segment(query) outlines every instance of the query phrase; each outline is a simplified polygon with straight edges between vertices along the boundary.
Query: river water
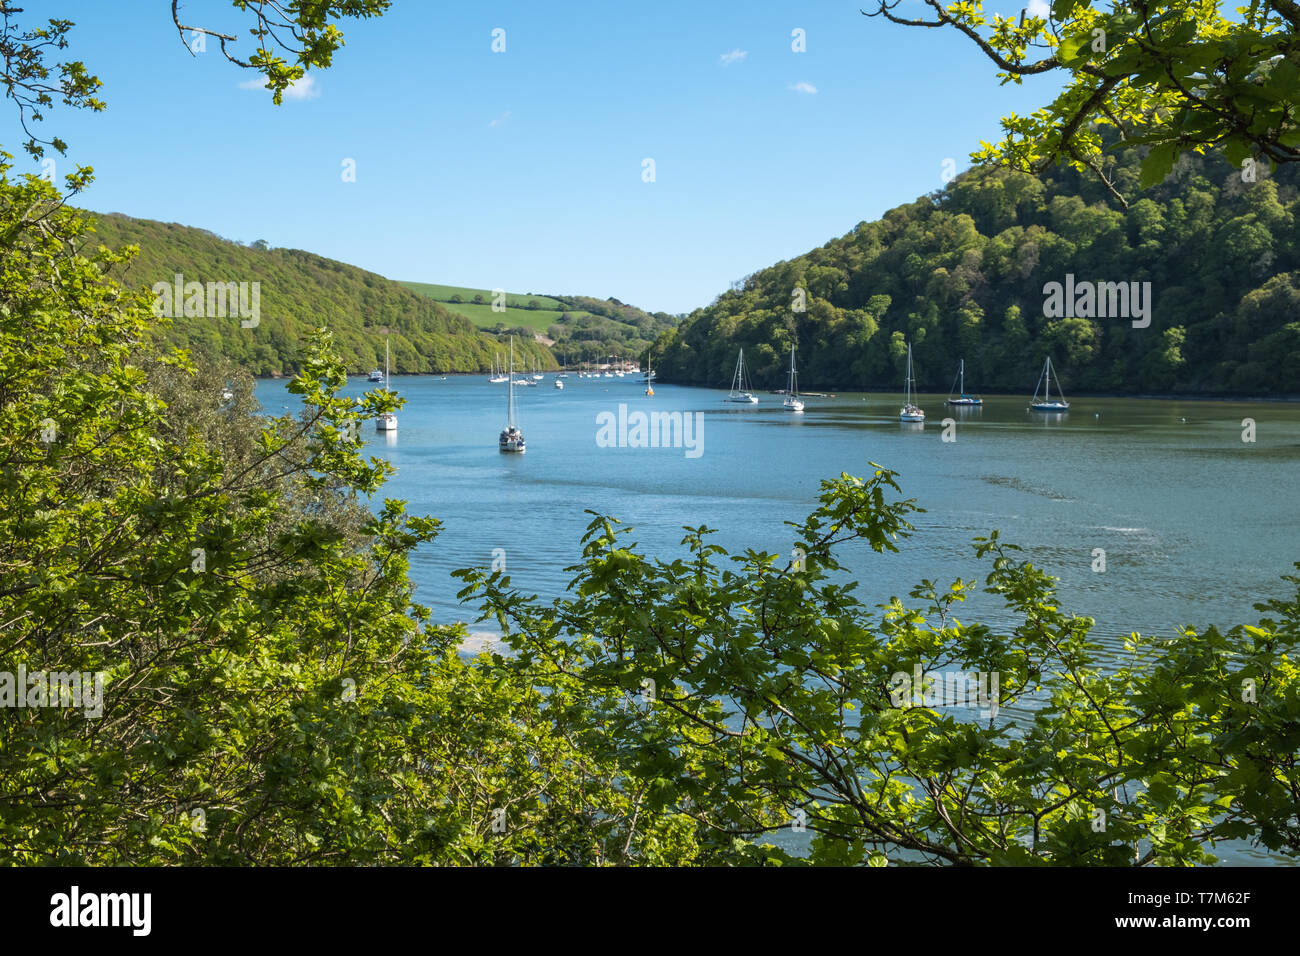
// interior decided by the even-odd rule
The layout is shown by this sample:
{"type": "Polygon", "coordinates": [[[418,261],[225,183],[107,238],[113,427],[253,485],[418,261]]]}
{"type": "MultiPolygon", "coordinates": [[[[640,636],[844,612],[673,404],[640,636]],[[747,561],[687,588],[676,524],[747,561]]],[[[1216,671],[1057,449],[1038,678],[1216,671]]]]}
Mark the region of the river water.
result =
{"type": "MultiPolygon", "coordinates": [[[[847,473],[866,476],[872,460],[899,472],[903,492],[927,511],[912,518],[917,530],[896,555],[878,555],[863,547],[843,553],[869,606],[903,595],[924,577],[945,584],[958,577],[982,581],[988,567],[974,557],[971,540],[996,528],[1030,560],[1059,578],[1063,608],[1096,619],[1095,639],[1116,650],[1130,632],[1169,636],[1180,624],[1228,626],[1259,619],[1254,603],[1288,593],[1280,578],[1300,559],[1300,512],[1295,481],[1300,463],[1300,405],[1081,397],[1062,415],[1029,412],[1026,397],[990,396],[980,410],[958,414],[944,407],[942,394],[919,397],[929,421],[917,427],[897,421],[902,395],[880,393],[809,397],[802,415],[781,408],[781,396],[760,393],[758,406],[723,403],[724,391],[658,384],[652,398],[631,378],[568,379],[559,391],[550,374],[535,387],[516,389],[518,420],[529,443],[526,455],[499,454],[496,440],[506,416],[506,387],[480,376],[394,377],[392,387],[406,399],[396,434],[366,430],[368,453],[389,458],[398,471],[381,493],[444,521],[444,533],[412,559],[418,601],[433,608],[437,621],[474,620],[475,612],[456,603],[452,569],[487,565],[502,551],[514,584],[547,600],[562,593],[581,554],[580,539],[594,509],[636,527],[632,538],[645,553],[667,558],[681,553],[682,526],[707,524],[732,552],[748,547],[789,555],[794,541],[785,522],[802,519],[814,508],[821,479],[847,473]],[[599,416],[616,417],[640,411],[682,412],[701,424],[696,449],[613,447],[599,441],[599,416]],[[1098,548],[1105,551],[1105,571],[1098,570],[1098,548]]],[[[268,413],[298,405],[281,382],[261,381],[257,392],[268,413]]],[[[985,595],[959,609],[958,618],[1002,623],[1010,619],[985,595]]],[[[1253,852],[1223,853],[1224,861],[1250,862],[1253,852]]],[[[347,395],[373,387],[354,378],[347,395]]],[[[489,637],[484,625],[474,625],[477,640],[489,637]]]]}

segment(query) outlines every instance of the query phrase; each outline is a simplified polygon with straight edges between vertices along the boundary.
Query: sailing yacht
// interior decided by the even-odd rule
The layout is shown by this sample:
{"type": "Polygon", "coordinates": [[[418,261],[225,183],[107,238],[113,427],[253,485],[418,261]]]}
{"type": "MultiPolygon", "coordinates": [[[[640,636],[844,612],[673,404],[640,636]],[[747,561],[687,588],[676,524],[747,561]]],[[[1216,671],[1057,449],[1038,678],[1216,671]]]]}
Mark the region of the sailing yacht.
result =
{"type": "Polygon", "coordinates": [[[499,436],[499,448],[500,452],[519,453],[525,453],[525,442],[523,434],[515,422],[513,351],[513,335],[510,342],[510,365],[508,379],[508,420],[506,428],[502,430],[499,436]]]}
{"type": "Polygon", "coordinates": [[[798,398],[797,383],[797,374],[795,366],[795,347],[791,345],[791,360],[787,390],[782,406],[794,412],[804,412],[804,403],[798,398]]]}
{"type": "Polygon", "coordinates": [[[1049,355],[1045,360],[1045,364],[1029,408],[1033,410],[1043,412],[1064,412],[1069,410],[1069,404],[1061,392],[1058,377],[1058,400],[1052,400],[1050,392],[1052,368],[1049,355]],[[1043,399],[1039,399],[1039,390],[1043,390],[1043,399]]]}
{"type": "Polygon", "coordinates": [[[956,398],[951,388],[946,404],[950,406],[982,406],[982,398],[966,395],[964,388],[964,359],[961,359],[959,367],[959,372],[952,385],[959,390],[956,398]]]}
{"type": "Polygon", "coordinates": [[[645,394],[650,397],[654,396],[653,382],[655,375],[651,365],[651,354],[649,350],[647,353],[647,370],[642,382],[645,386],[645,394]]]}
{"type": "Polygon", "coordinates": [[[534,381],[539,381],[544,378],[544,374],[539,371],[537,367],[537,361],[535,358],[533,364],[534,365],[533,376],[534,381]]]}
{"type": "Polygon", "coordinates": [[[758,398],[751,393],[745,373],[743,361],[743,348],[739,351],[737,364],[731,388],[728,395],[723,401],[747,404],[758,404],[758,398]]]}
{"type": "Polygon", "coordinates": [[[908,358],[905,405],[900,409],[899,422],[925,422],[925,412],[912,402],[912,385],[913,381],[912,354],[911,346],[909,341],[908,346],[908,358]]]}
{"type": "Polygon", "coordinates": [[[492,374],[488,382],[497,384],[509,381],[503,370],[498,368],[499,357],[494,356],[492,374]]]}
{"type": "MultiPolygon", "coordinates": [[[[379,415],[376,422],[376,429],[379,431],[397,431],[397,417],[395,413],[391,412],[386,412],[379,415]]],[[[385,367],[383,379],[385,383],[385,392],[389,391],[388,387],[389,365],[389,344],[386,336],[385,347],[385,367]]]]}

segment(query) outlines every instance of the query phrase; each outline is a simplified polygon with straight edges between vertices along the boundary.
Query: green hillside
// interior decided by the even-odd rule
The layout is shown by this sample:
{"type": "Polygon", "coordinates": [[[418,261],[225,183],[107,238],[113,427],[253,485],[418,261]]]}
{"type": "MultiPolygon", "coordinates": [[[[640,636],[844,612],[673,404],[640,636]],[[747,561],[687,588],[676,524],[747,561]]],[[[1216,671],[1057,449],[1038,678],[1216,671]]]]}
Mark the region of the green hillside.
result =
{"type": "Polygon", "coordinates": [[[1095,178],[1061,167],[1040,178],[1004,170],[978,169],[960,176],[941,191],[901,206],[814,251],[752,274],[661,338],[657,368],[664,380],[726,386],[742,345],[757,387],[783,386],[791,342],[798,344],[801,382],[806,388],[902,388],[907,339],[913,342],[919,387],[946,392],[963,357],[968,389],[1032,392],[1045,355],[1051,355],[1066,391],[1263,395],[1300,394],[1300,242],[1296,233],[1299,171],[1292,165],[1251,183],[1219,157],[1184,157],[1161,185],[1143,192],[1138,187],[1138,149],[1118,152],[1111,174],[1123,194],[1140,198],[1124,211],[1095,178]],[[1137,329],[1129,319],[1085,314],[1086,305],[1065,314],[1047,315],[1045,285],[1067,282],[1067,274],[1083,283],[1150,283],[1150,326],[1137,329]],[[798,287],[807,291],[806,312],[791,310],[798,287]]]}
{"type": "MultiPolygon", "coordinates": [[[[486,371],[506,346],[504,341],[477,328],[469,319],[451,313],[434,301],[382,276],[301,250],[260,248],[226,240],[202,229],[111,214],[93,214],[98,241],[112,248],[136,244],[141,252],[116,276],[126,284],[147,287],[182,273],[186,282],[260,282],[260,317],[256,328],[242,328],[237,314],[222,318],[178,317],[161,334],[166,342],[217,358],[228,358],[257,375],[289,374],[297,370],[302,356],[301,348],[311,328],[324,324],[333,330],[338,347],[352,371],[360,373],[383,364],[386,333],[390,342],[392,370],[396,373],[486,371]]],[[[549,350],[528,338],[516,338],[516,352],[526,362],[548,370],[558,366],[549,350]]]]}
{"type": "MultiPolygon", "coordinates": [[[[436,301],[455,304],[464,303],[475,303],[476,297],[489,306],[493,298],[491,290],[420,282],[402,281],[401,284],[436,301]]],[[[522,296],[506,292],[506,308],[525,309],[538,309],[559,311],[562,303],[548,296],[528,294],[522,296]]]]}
{"type": "Polygon", "coordinates": [[[553,350],[566,356],[570,362],[601,361],[612,355],[634,358],[644,355],[661,333],[675,326],[680,318],[664,313],[649,313],[614,299],[603,300],[584,296],[506,295],[504,312],[492,311],[493,296],[490,290],[405,281],[403,285],[438,302],[448,311],[465,317],[480,327],[500,333],[515,329],[539,332],[554,340],[553,350]]]}

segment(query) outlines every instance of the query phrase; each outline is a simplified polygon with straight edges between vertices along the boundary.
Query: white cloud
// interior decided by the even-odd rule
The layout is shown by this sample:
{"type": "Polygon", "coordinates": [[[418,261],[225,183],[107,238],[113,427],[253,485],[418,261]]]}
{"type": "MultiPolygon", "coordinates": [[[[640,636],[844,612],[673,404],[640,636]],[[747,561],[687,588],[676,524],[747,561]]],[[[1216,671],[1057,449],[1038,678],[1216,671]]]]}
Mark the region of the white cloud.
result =
{"type": "Polygon", "coordinates": [[[816,87],[812,84],[804,81],[789,85],[788,89],[795,91],[808,94],[815,94],[818,92],[816,87]]]}
{"type": "MultiPolygon", "coordinates": [[[[304,100],[317,98],[320,94],[320,89],[316,86],[315,76],[307,75],[292,83],[285,90],[283,95],[285,99],[294,100],[304,100]]],[[[237,85],[242,89],[253,89],[266,90],[268,81],[263,77],[259,77],[241,82],[237,85]]]]}
{"type": "Polygon", "coordinates": [[[498,127],[504,124],[511,116],[511,111],[506,111],[502,114],[489,122],[489,125],[492,129],[498,127]]]}
{"type": "Polygon", "coordinates": [[[1050,3],[1046,0],[1029,0],[1027,8],[1028,15],[1047,19],[1050,13],[1050,3]]]}
{"type": "Polygon", "coordinates": [[[292,83],[284,92],[285,98],[297,100],[313,99],[319,96],[320,92],[316,84],[314,76],[307,75],[292,83]]]}
{"type": "Polygon", "coordinates": [[[723,66],[731,65],[732,63],[744,60],[747,56],[749,52],[739,49],[733,49],[733,50],[720,56],[720,60],[723,66]]]}

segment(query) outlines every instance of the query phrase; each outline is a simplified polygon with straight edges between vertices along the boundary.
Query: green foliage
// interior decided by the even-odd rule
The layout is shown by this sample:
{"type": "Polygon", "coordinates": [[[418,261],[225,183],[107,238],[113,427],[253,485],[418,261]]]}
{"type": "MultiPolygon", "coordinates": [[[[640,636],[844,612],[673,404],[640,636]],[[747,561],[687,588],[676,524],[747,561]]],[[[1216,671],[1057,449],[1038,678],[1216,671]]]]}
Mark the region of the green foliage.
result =
{"type": "Polygon", "coordinates": [[[1245,838],[1281,855],[1300,855],[1296,794],[1300,593],[1268,603],[1258,624],[1156,640],[1133,635],[1121,665],[1102,667],[1087,619],[1061,610],[1050,579],[993,534],[975,543],[1007,625],[964,623],[955,612],[976,584],[928,582],[869,611],[836,555],[847,546],[894,552],[912,529],[892,471],[824,482],[817,510],[792,527],[796,561],[753,550],[730,556],[703,527],[686,529],[687,556],[664,562],[643,556],[614,519],[593,514],[569,597],[544,606],[499,572],[457,572],[506,632],[506,646],[468,661],[456,652],[465,628],[433,624],[408,579],[411,550],[434,541],[440,525],[377,496],[391,465],[361,456],[356,428],[401,401],[383,392],[340,398],[346,371],[325,328],[312,332],[291,390],[304,399],[299,416],[261,417],[246,372],[229,363],[198,366],[158,343],[150,298],[112,280],[130,260],[87,241],[89,225],[36,177],[0,177],[0,510],[0,673],[77,672],[103,675],[102,713],[55,706],[5,707],[0,725],[0,862],[31,864],[1029,864],[1211,863],[1214,841],[1245,838]],[[964,709],[898,689],[916,671],[929,675],[983,671],[983,693],[964,709]],[[794,819],[806,822],[805,842],[775,839],[794,819]]]}
{"type": "MultiPolygon", "coordinates": [[[[222,55],[232,64],[264,74],[275,105],[281,104],[284,92],[312,69],[327,69],[344,41],[336,22],[346,19],[367,19],[384,14],[392,0],[321,0],[307,3],[269,4],[247,0],[229,0],[236,14],[229,22],[245,25],[256,46],[242,57],[237,34],[196,23],[181,23],[178,4],[171,3],[172,19],[182,45],[189,49],[190,36],[213,37],[218,44],[222,55]]],[[[96,96],[103,83],[78,60],[46,62],[46,54],[67,49],[73,20],[51,18],[40,25],[24,25],[22,15],[31,13],[10,0],[0,0],[0,84],[17,107],[20,122],[28,138],[23,148],[35,158],[41,158],[47,145],[64,154],[68,146],[58,135],[44,140],[34,134],[28,124],[42,121],[57,99],[71,108],[102,111],[107,104],[96,96]]],[[[165,0],[158,0],[156,7],[161,17],[167,9],[165,0]]]]}
{"type": "Polygon", "coordinates": [[[464,316],[482,328],[516,327],[543,332],[553,341],[552,350],[563,355],[570,364],[605,361],[611,356],[642,360],[658,335],[676,325],[678,318],[664,313],[649,313],[611,298],[604,300],[579,296],[558,297],[506,295],[504,312],[493,312],[491,291],[416,282],[402,282],[409,288],[444,304],[450,312],[464,316]]]}
{"type": "Polygon", "coordinates": [[[1003,84],[1038,75],[1065,74],[1064,87],[1050,104],[1025,116],[1013,114],[1001,120],[1005,136],[996,146],[984,142],[974,160],[1040,173],[1060,161],[1095,174],[1122,203],[1134,184],[1116,176],[1104,133],[1117,130],[1126,143],[1146,145],[1138,182],[1143,189],[1161,182],[1181,156],[1219,148],[1233,167],[1259,163],[1266,167],[1300,160],[1300,129],[1293,109],[1300,89],[1300,58],[1295,37],[1300,27],[1300,6],[1291,0],[1249,3],[1225,15],[1218,0],[1142,3],[1054,0],[1046,17],[986,15],[981,0],[947,4],[940,0],[924,0],[932,20],[905,19],[892,12],[898,3],[880,0],[871,15],[909,26],[952,27],[970,38],[997,68],[1003,84]]]}
{"type": "Polygon", "coordinates": [[[64,154],[68,144],[57,136],[44,140],[35,135],[29,125],[43,120],[47,111],[55,105],[55,96],[71,107],[102,111],[106,104],[95,95],[102,85],[100,80],[89,72],[81,61],[70,60],[55,64],[45,63],[47,51],[65,49],[68,44],[68,35],[74,25],[71,20],[50,18],[44,25],[25,27],[19,24],[18,15],[25,12],[7,0],[0,0],[0,60],[4,65],[0,73],[0,83],[4,86],[7,98],[13,100],[18,110],[19,120],[27,139],[23,148],[33,157],[39,159],[44,156],[46,145],[64,154]]]}
{"type": "Polygon", "coordinates": [[[924,580],[905,601],[895,596],[869,612],[835,555],[852,541],[889,553],[909,532],[913,502],[894,500],[895,474],[877,466],[871,478],[823,481],[819,508],[804,522],[793,524],[794,561],[752,550],[733,555],[709,541],[707,528],[686,528],[687,557],[667,562],[643,556],[613,518],[594,515],[569,597],[545,606],[514,589],[505,575],[466,571],[464,596],[482,596],[485,614],[503,624],[513,655],[499,663],[548,695],[576,695],[590,702],[593,732],[583,744],[622,771],[621,789],[641,796],[645,820],[676,820],[690,831],[698,863],[1188,865],[1214,862],[1210,847],[1221,838],[1247,838],[1289,856],[1300,853],[1296,760],[1300,690],[1293,658],[1300,633],[1300,594],[1262,607],[1277,616],[1256,626],[1156,641],[1132,635],[1128,661],[1107,671],[1089,634],[1093,621],[1061,610],[1050,579],[993,534],[975,544],[988,569],[983,589],[1001,599],[1013,623],[1001,628],[958,620],[956,610],[977,585],[960,579],[946,588],[924,580]],[[964,708],[952,675],[985,674],[964,708]]]}
{"type": "MultiPolygon", "coordinates": [[[[239,318],[177,317],[158,331],[165,343],[216,359],[229,359],[256,375],[293,374],[302,367],[305,347],[313,328],[324,325],[333,332],[335,348],[351,373],[362,373],[383,365],[385,336],[389,339],[392,370],[396,373],[433,373],[486,371],[507,347],[505,340],[480,332],[471,322],[379,275],[299,250],[259,248],[229,241],[201,229],[110,214],[95,216],[94,231],[99,241],[111,248],[134,246],[139,251],[115,273],[122,283],[150,288],[156,282],[171,283],[178,272],[189,282],[260,282],[261,314],[257,328],[242,328],[239,318]]],[[[550,351],[530,339],[516,339],[517,358],[547,370],[558,366],[550,351]]]]}
{"type": "MultiPolygon", "coordinates": [[[[801,382],[808,388],[900,390],[905,339],[914,343],[916,374],[921,388],[946,391],[962,357],[969,389],[1031,392],[1045,355],[1051,355],[1067,391],[1281,395],[1300,394],[1293,325],[1300,306],[1300,241],[1295,230],[1300,199],[1296,166],[1249,183],[1218,155],[1182,158],[1170,177],[1122,214],[1112,206],[1103,185],[1060,166],[1038,177],[1001,169],[977,169],[959,176],[941,192],[900,207],[803,256],[761,270],[659,338],[657,367],[666,380],[726,387],[740,346],[758,387],[783,386],[790,343],[798,345],[801,382]],[[1081,281],[1151,283],[1150,327],[1137,329],[1125,318],[1047,318],[1044,285],[1064,283],[1068,272],[1081,281]],[[807,312],[792,312],[794,289],[807,290],[807,312]]],[[[1116,180],[1137,183],[1143,151],[1133,147],[1115,154],[1116,180]]]]}
{"type": "Polygon", "coordinates": [[[34,176],[13,183],[0,167],[0,482],[0,685],[25,671],[101,674],[102,711],[46,706],[0,708],[0,864],[217,864],[536,863],[677,862],[691,847],[670,822],[636,821],[634,799],[612,784],[616,771],[583,753],[575,742],[589,732],[586,702],[540,694],[489,658],[467,662],[456,653],[464,628],[434,625],[412,595],[410,552],[437,536],[438,521],[406,514],[401,501],[373,501],[391,465],[361,456],[357,429],[401,399],[378,391],[357,400],[338,397],[347,372],[324,328],[306,338],[301,369],[289,388],[304,399],[299,416],[262,417],[249,375],[229,363],[198,366],[158,343],[149,295],[129,292],[108,276],[129,267],[129,256],[95,247],[87,221],[34,176]]]}

